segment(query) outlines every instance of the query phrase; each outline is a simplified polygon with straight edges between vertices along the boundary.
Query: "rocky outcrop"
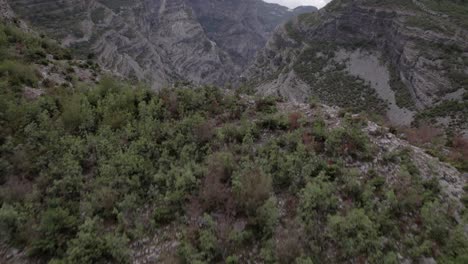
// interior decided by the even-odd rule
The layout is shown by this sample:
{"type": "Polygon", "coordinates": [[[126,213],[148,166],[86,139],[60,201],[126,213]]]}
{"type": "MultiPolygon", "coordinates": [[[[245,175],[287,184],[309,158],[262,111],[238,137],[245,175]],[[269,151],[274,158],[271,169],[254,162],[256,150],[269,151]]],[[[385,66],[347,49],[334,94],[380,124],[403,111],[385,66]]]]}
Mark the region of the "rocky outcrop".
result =
{"type": "Polygon", "coordinates": [[[11,9],[9,5],[6,1],[7,0],[0,0],[0,18],[3,20],[10,20],[14,18],[14,13],[11,9]]]}
{"type": "MultiPolygon", "coordinates": [[[[367,58],[371,64],[374,54],[379,54],[380,61],[385,68],[385,74],[389,76],[389,84],[394,91],[396,104],[401,108],[420,111],[433,107],[443,101],[445,96],[456,94],[461,95],[466,86],[461,79],[468,79],[468,57],[466,52],[468,48],[468,33],[457,21],[454,14],[444,16],[432,15],[412,2],[408,2],[404,7],[392,1],[381,1],[356,0],[352,1],[333,1],[327,7],[308,17],[300,17],[278,29],[257,57],[255,62],[244,74],[245,78],[258,88],[261,93],[279,93],[294,100],[306,100],[312,95],[316,95],[313,84],[309,83],[309,89],[304,89],[304,76],[298,76],[298,80],[291,80],[290,76],[298,75],[297,66],[307,67],[307,59],[304,59],[311,46],[321,45],[322,52],[344,50],[351,54],[357,50],[373,55],[367,58]]],[[[348,73],[363,80],[376,90],[379,88],[364,75],[353,74],[348,63],[344,63],[348,73]]],[[[324,78],[324,71],[317,71],[317,80],[324,78]]],[[[461,96],[455,96],[454,100],[463,100],[461,96]]],[[[319,61],[320,54],[317,52],[315,59],[319,61]]],[[[328,65],[336,62],[336,60],[329,60],[328,65]]],[[[326,65],[319,65],[323,69],[328,69],[326,65]]]]}
{"type": "Polygon", "coordinates": [[[61,40],[63,44],[74,48],[84,57],[94,55],[102,66],[124,76],[141,80],[148,80],[155,89],[167,86],[177,81],[188,81],[197,84],[208,84],[223,85],[234,83],[245,65],[251,61],[257,50],[263,46],[276,26],[296,14],[313,10],[313,8],[301,8],[292,11],[278,5],[269,4],[259,0],[227,1],[165,0],[116,1],[102,0],[67,0],[63,1],[41,0],[10,0],[9,2],[18,14],[36,28],[61,40]]]}
{"type": "Polygon", "coordinates": [[[7,0],[0,0],[0,21],[6,23],[10,24],[14,24],[23,30],[26,30],[31,32],[24,21],[18,19],[15,13],[12,9],[7,0]]]}

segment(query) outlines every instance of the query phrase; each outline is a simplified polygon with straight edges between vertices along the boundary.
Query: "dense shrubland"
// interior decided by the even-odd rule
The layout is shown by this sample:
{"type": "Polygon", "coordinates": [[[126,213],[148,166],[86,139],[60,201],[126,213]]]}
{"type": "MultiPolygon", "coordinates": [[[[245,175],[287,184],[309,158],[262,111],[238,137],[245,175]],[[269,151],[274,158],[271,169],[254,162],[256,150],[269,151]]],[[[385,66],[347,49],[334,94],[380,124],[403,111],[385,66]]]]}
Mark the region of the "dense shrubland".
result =
{"type": "Polygon", "coordinates": [[[448,204],[439,200],[440,189],[436,180],[422,180],[407,151],[395,154],[396,158],[387,161],[401,164],[399,182],[387,183],[384,177],[371,170],[366,174],[350,167],[348,163],[371,160],[375,148],[361,131],[359,122],[348,120],[343,128],[329,129],[320,117],[312,120],[294,113],[287,115],[277,110],[275,99],[261,99],[252,105],[238,95],[226,95],[214,88],[164,90],[157,93],[105,79],[96,87],[71,90],[57,89],[34,101],[25,100],[13,90],[3,87],[1,99],[1,165],[0,212],[2,239],[11,245],[27,247],[30,256],[67,263],[93,263],[105,260],[120,263],[130,262],[129,242],[171,223],[185,228],[179,253],[180,259],[189,262],[240,261],[252,246],[260,247],[257,258],[265,262],[344,261],[348,259],[367,259],[373,263],[384,258],[390,263],[397,263],[397,252],[416,259],[422,256],[434,256],[447,261],[462,261],[466,256],[467,241],[448,204]],[[280,202],[289,204],[285,209],[280,202]]]}
{"type": "MultiPolygon", "coordinates": [[[[378,150],[361,128],[366,122],[345,115],[339,127],[330,127],[322,116],[320,106],[314,105],[314,116],[278,109],[278,98],[253,98],[208,87],[195,89],[181,88],[156,92],[105,77],[97,85],[77,85],[72,88],[56,87],[44,88],[45,94],[35,99],[26,99],[22,93],[22,87],[39,85],[40,77],[34,70],[34,63],[24,63],[27,57],[6,55],[0,61],[0,238],[2,244],[25,249],[30,257],[54,263],[127,263],[132,260],[131,241],[136,241],[168,226],[181,230],[180,244],[172,259],[189,263],[242,263],[249,259],[270,263],[304,263],[341,262],[400,263],[399,255],[415,260],[431,256],[444,263],[463,263],[467,261],[466,211],[457,210],[457,201],[442,200],[441,187],[435,178],[423,179],[411,156],[411,149],[398,149],[376,164],[371,162],[378,150]],[[398,173],[390,179],[376,171],[374,166],[398,167],[398,173]],[[359,170],[361,163],[371,167],[366,170],[359,170]]],[[[25,40],[14,40],[9,36],[5,45],[9,47],[25,40]]]]}

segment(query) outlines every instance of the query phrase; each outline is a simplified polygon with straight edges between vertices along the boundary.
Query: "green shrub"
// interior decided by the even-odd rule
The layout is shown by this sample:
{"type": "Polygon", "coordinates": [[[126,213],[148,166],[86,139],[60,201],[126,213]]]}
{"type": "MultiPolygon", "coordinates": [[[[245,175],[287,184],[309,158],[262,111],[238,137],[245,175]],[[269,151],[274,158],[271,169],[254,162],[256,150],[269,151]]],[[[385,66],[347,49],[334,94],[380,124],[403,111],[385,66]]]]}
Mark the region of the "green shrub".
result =
{"type": "Polygon", "coordinates": [[[465,184],[463,187],[463,191],[467,194],[468,194],[468,184],[465,184]]]}
{"type": "Polygon", "coordinates": [[[421,215],[423,223],[427,231],[430,238],[436,241],[443,243],[448,238],[449,230],[450,223],[447,217],[447,211],[443,210],[443,208],[439,202],[429,202],[425,204],[421,210],[421,215]]]}
{"type": "Polygon", "coordinates": [[[102,235],[97,226],[97,220],[93,220],[87,219],[83,225],[79,229],[77,236],[69,242],[69,246],[66,252],[65,263],[104,263],[108,262],[115,263],[130,263],[130,257],[129,252],[127,249],[128,240],[123,236],[112,234],[108,234],[102,235]]]}
{"type": "Polygon", "coordinates": [[[239,263],[239,258],[236,256],[228,256],[226,259],[226,264],[235,264],[239,263]]]}
{"type": "Polygon", "coordinates": [[[301,191],[300,198],[299,211],[299,215],[304,223],[305,222],[308,226],[315,227],[318,222],[325,220],[327,215],[335,211],[338,205],[338,201],[335,192],[335,186],[324,178],[324,176],[319,176],[307,184],[305,188],[301,191]]]}
{"type": "Polygon", "coordinates": [[[242,121],[240,125],[228,124],[224,126],[220,129],[218,131],[218,138],[219,138],[225,142],[232,143],[242,143],[244,139],[247,135],[249,135],[255,138],[258,136],[259,132],[255,126],[251,123],[246,121],[242,121]]]}
{"type": "Polygon", "coordinates": [[[274,241],[271,239],[264,242],[260,251],[260,254],[259,254],[264,264],[265,263],[276,263],[276,254],[274,245],[274,241]]]}
{"type": "Polygon", "coordinates": [[[396,255],[394,252],[390,252],[386,254],[383,259],[383,263],[386,264],[396,264],[400,263],[398,259],[397,253],[396,255]]]}
{"type": "Polygon", "coordinates": [[[264,237],[271,237],[275,230],[276,225],[277,225],[279,220],[279,216],[277,206],[277,200],[273,197],[269,198],[262,206],[257,209],[255,220],[255,223],[258,229],[260,229],[260,233],[264,237]]]}
{"type": "Polygon", "coordinates": [[[301,258],[297,258],[295,261],[295,264],[314,264],[314,263],[311,258],[305,257],[299,257],[301,258]]]}
{"type": "Polygon", "coordinates": [[[256,211],[270,196],[272,189],[272,180],[270,175],[264,173],[261,169],[252,167],[253,168],[248,168],[237,173],[233,179],[233,187],[237,202],[240,208],[250,215],[254,215],[256,211]]]}
{"type": "Polygon", "coordinates": [[[41,48],[37,48],[33,49],[28,49],[26,53],[26,56],[27,60],[34,62],[36,62],[42,60],[46,58],[46,55],[45,51],[41,48]]]}
{"type": "MultiPolygon", "coordinates": [[[[342,183],[342,191],[346,196],[350,198],[354,201],[361,201],[362,196],[364,192],[364,189],[361,182],[359,177],[360,175],[359,171],[355,170],[350,170],[346,172],[345,172],[343,176],[339,177],[342,183]]],[[[365,202],[367,201],[362,201],[365,202]]]]}
{"type": "Polygon", "coordinates": [[[243,113],[247,110],[247,106],[245,102],[238,96],[235,95],[231,96],[227,95],[223,100],[223,104],[224,104],[228,114],[228,118],[232,120],[233,119],[240,119],[243,113]]]}
{"type": "Polygon", "coordinates": [[[214,231],[215,227],[215,224],[213,220],[209,215],[205,215],[204,218],[205,224],[205,228],[202,229],[200,233],[200,248],[205,252],[212,252],[216,250],[217,246],[217,240],[216,235],[214,231]]]}
{"type": "Polygon", "coordinates": [[[259,127],[270,130],[287,130],[289,127],[289,122],[286,116],[281,114],[276,114],[274,115],[267,115],[261,118],[258,122],[259,127]]]}
{"type": "MultiPolygon", "coordinates": [[[[8,161],[2,158],[0,158],[0,185],[6,184],[8,175],[7,176],[7,171],[9,171],[9,169],[10,165],[8,161]]],[[[1,135],[1,130],[0,133],[1,135]]]]}
{"type": "Polygon", "coordinates": [[[375,225],[362,209],[352,209],[346,216],[336,215],[329,217],[330,238],[339,246],[341,258],[347,259],[362,255],[369,257],[378,252],[378,239],[377,230],[375,225]]]}
{"type": "Polygon", "coordinates": [[[263,113],[268,114],[276,113],[278,111],[276,106],[278,99],[278,98],[272,96],[268,96],[266,97],[265,97],[257,99],[255,103],[256,111],[263,113]]]}
{"type": "Polygon", "coordinates": [[[92,107],[85,97],[77,95],[72,97],[68,100],[63,103],[63,109],[61,119],[66,130],[73,133],[82,130],[92,129],[94,125],[94,120],[93,111],[92,107]]]}
{"type": "Polygon", "coordinates": [[[345,156],[349,155],[354,158],[363,159],[368,159],[372,158],[372,151],[370,143],[367,136],[363,132],[356,128],[352,127],[348,127],[344,128],[337,128],[331,131],[328,136],[326,142],[326,149],[328,153],[336,157],[345,156]]]}
{"type": "Polygon", "coordinates": [[[153,217],[154,222],[156,226],[169,224],[172,221],[176,218],[176,213],[173,208],[170,205],[164,204],[154,210],[153,217]]]}
{"type": "Polygon", "coordinates": [[[468,258],[468,237],[464,229],[466,224],[462,223],[451,229],[449,237],[443,247],[443,254],[441,257],[440,262],[445,263],[465,263],[468,258]]]}
{"type": "Polygon", "coordinates": [[[234,229],[230,232],[229,237],[229,241],[234,248],[238,248],[244,246],[248,243],[252,241],[253,241],[254,235],[253,231],[249,229],[241,230],[243,231],[238,231],[234,229]]]}
{"type": "Polygon", "coordinates": [[[19,215],[17,211],[11,206],[4,203],[0,209],[0,241],[3,242],[9,243],[17,239],[18,232],[19,226],[19,215]]]}
{"type": "Polygon", "coordinates": [[[71,214],[67,209],[59,208],[50,208],[41,214],[40,222],[37,228],[38,238],[32,241],[32,248],[30,253],[36,256],[63,256],[66,250],[68,241],[74,236],[77,230],[77,218],[71,214]]]}
{"type": "Polygon", "coordinates": [[[468,194],[466,194],[462,196],[461,201],[464,205],[464,206],[468,208],[468,194]]]}
{"type": "MultiPolygon", "coordinates": [[[[273,183],[276,188],[284,189],[291,188],[291,191],[302,188],[309,179],[318,175],[320,171],[326,167],[326,164],[317,156],[312,152],[308,151],[304,145],[298,143],[299,139],[297,134],[288,134],[292,137],[284,140],[292,142],[273,142],[269,145],[264,146],[260,151],[264,170],[272,175],[273,183]],[[288,152],[284,150],[288,148],[288,152]]],[[[283,140],[281,137],[279,141],[283,140]]]]}
{"type": "Polygon", "coordinates": [[[26,85],[32,87],[36,87],[38,82],[38,78],[35,70],[33,66],[28,65],[15,61],[4,61],[0,63],[0,77],[4,77],[8,79],[9,84],[13,86],[17,86],[26,85]]]}
{"type": "Polygon", "coordinates": [[[328,135],[328,132],[325,121],[322,119],[316,119],[318,120],[314,120],[312,124],[312,133],[315,139],[320,142],[325,142],[326,139],[328,135]]]}

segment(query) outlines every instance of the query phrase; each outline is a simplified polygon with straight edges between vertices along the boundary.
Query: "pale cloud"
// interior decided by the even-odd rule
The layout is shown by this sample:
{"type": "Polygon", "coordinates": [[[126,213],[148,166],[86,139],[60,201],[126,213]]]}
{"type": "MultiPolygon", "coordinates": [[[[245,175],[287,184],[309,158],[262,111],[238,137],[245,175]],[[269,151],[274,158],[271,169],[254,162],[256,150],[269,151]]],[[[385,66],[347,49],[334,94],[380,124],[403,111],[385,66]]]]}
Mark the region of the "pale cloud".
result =
{"type": "Polygon", "coordinates": [[[327,4],[331,0],[263,0],[266,2],[273,3],[277,3],[281,5],[286,6],[290,8],[294,8],[298,6],[303,6],[307,5],[311,6],[315,6],[319,8],[321,8],[327,4]]]}

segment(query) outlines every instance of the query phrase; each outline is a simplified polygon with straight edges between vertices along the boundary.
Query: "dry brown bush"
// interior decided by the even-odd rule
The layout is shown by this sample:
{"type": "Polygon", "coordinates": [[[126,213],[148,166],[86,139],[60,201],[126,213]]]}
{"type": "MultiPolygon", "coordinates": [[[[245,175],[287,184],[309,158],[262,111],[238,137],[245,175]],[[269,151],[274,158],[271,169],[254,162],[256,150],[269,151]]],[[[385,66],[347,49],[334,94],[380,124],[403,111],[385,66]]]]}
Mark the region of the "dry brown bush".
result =
{"type": "Polygon", "coordinates": [[[465,159],[468,159],[468,139],[464,138],[462,135],[458,135],[454,137],[452,141],[452,145],[455,150],[463,155],[465,159]]]}
{"type": "Polygon", "coordinates": [[[468,140],[462,136],[460,135],[456,135],[452,140],[452,148],[448,157],[448,159],[454,163],[457,168],[463,171],[468,171],[468,140]]]}
{"type": "Polygon", "coordinates": [[[406,134],[407,139],[411,144],[416,145],[423,145],[428,143],[432,143],[436,138],[442,135],[442,133],[441,129],[432,126],[425,124],[427,125],[422,125],[416,128],[410,128],[404,129],[404,133],[406,134]]]}
{"type": "Polygon", "coordinates": [[[179,115],[179,104],[178,100],[177,95],[175,92],[167,90],[163,90],[160,94],[161,97],[163,102],[167,109],[170,113],[172,117],[177,118],[179,115]]]}
{"type": "Polygon", "coordinates": [[[236,190],[236,197],[238,202],[239,208],[248,214],[254,214],[257,208],[263,204],[270,196],[272,189],[272,181],[271,176],[266,174],[258,168],[254,168],[246,171],[242,173],[239,177],[239,184],[236,190]]]}
{"type": "Polygon", "coordinates": [[[276,233],[275,239],[276,245],[275,247],[277,256],[279,263],[294,263],[295,259],[303,254],[304,236],[304,231],[302,227],[296,223],[292,223],[287,226],[280,228],[276,233]]]}
{"type": "Polygon", "coordinates": [[[215,135],[214,122],[210,121],[207,121],[202,123],[195,126],[193,130],[195,137],[197,141],[203,144],[209,142],[214,136],[215,135]]]}
{"type": "Polygon", "coordinates": [[[192,196],[189,200],[188,206],[185,208],[187,219],[187,231],[186,233],[187,239],[193,243],[196,243],[197,235],[200,227],[199,222],[203,214],[203,211],[199,198],[195,196],[192,196]]]}
{"type": "Polygon", "coordinates": [[[21,180],[14,177],[10,177],[7,182],[0,187],[0,200],[7,203],[14,203],[26,200],[27,195],[31,194],[33,187],[33,183],[27,180],[21,180]]]}
{"type": "Polygon", "coordinates": [[[228,153],[217,153],[208,158],[208,164],[204,179],[203,179],[200,191],[200,199],[204,210],[211,210],[218,209],[228,204],[228,201],[232,196],[230,185],[230,180],[232,175],[234,163],[232,155],[228,153]]]}
{"type": "Polygon", "coordinates": [[[302,117],[302,114],[297,112],[293,112],[295,113],[290,113],[288,118],[289,120],[289,126],[290,130],[295,130],[299,128],[300,126],[300,122],[299,122],[302,117]]]}

